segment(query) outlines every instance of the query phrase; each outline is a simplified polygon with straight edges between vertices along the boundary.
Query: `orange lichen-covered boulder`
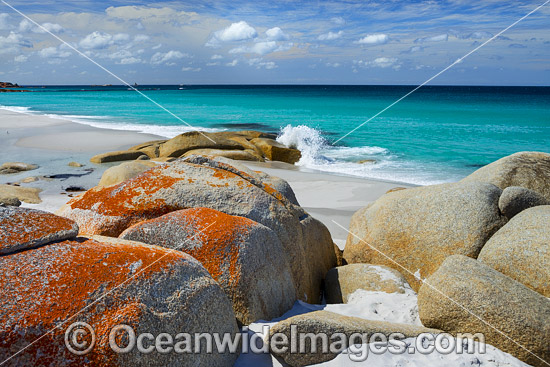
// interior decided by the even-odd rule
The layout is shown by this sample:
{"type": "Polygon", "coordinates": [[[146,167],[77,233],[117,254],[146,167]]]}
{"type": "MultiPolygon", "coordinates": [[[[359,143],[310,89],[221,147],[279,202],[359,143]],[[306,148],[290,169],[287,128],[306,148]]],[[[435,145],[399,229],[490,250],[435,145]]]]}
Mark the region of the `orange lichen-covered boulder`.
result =
{"type": "Polygon", "coordinates": [[[336,265],[336,259],[330,234],[324,225],[310,216],[300,207],[296,205],[260,175],[247,169],[235,167],[226,160],[194,156],[159,166],[120,184],[101,188],[97,187],[68,202],[58,213],[78,222],[82,234],[97,234],[117,237],[127,228],[142,221],[152,219],[176,210],[200,207],[205,207],[221,211],[227,214],[246,217],[267,227],[274,231],[283,247],[282,257],[290,265],[297,298],[316,303],[320,300],[322,280],[327,271],[336,265]]]}
{"type": "MultiPolygon", "coordinates": [[[[0,257],[0,277],[2,284],[0,291],[0,360],[11,358],[6,365],[15,366],[190,366],[232,366],[238,354],[221,353],[209,353],[203,348],[201,353],[190,353],[175,349],[179,333],[228,333],[234,336],[238,330],[231,304],[221,289],[200,263],[187,254],[141,243],[126,241],[111,243],[79,238],[0,257]],[[137,340],[134,348],[127,353],[115,353],[116,348],[125,348],[131,340],[131,334],[113,327],[123,324],[131,327],[137,336],[143,333],[151,333],[154,339],[161,333],[170,334],[173,339],[171,351],[164,353],[155,347],[150,353],[140,353],[137,340]],[[86,322],[94,332],[72,326],[75,322],[86,322]]],[[[155,340],[147,339],[145,346],[155,345],[155,340]]]]}
{"type": "Polygon", "coordinates": [[[13,207],[0,207],[0,255],[7,254],[30,248],[35,247],[51,242],[64,240],[76,237],[79,229],[76,223],[69,219],[57,216],[53,214],[37,210],[13,207]]]}
{"type": "Polygon", "coordinates": [[[238,320],[243,324],[247,325],[259,319],[269,320],[281,315],[292,307],[295,295],[290,268],[282,255],[283,251],[282,245],[273,231],[258,223],[244,217],[232,216],[209,208],[196,208],[173,212],[152,220],[142,222],[129,228],[121,234],[120,238],[138,241],[179,250],[189,254],[201,262],[223,289],[232,301],[234,310],[238,320]]]}

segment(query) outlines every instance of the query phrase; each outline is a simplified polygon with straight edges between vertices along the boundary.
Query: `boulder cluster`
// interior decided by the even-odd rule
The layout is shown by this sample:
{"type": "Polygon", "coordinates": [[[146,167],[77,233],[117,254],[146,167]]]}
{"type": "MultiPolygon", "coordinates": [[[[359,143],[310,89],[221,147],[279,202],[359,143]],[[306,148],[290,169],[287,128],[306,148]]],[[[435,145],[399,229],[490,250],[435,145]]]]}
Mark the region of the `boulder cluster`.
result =
{"type": "MultiPolygon", "coordinates": [[[[357,289],[390,293],[418,292],[418,311],[422,324],[433,333],[447,333],[454,335],[461,333],[484,334],[486,343],[494,346],[533,366],[547,366],[550,359],[550,292],[550,153],[522,152],[504,158],[480,169],[459,182],[391,191],[353,215],[343,257],[347,265],[331,269],[325,279],[325,296],[328,303],[345,303],[357,289]]],[[[319,311],[290,318],[276,325],[270,331],[288,333],[291,325],[298,325],[298,329],[306,331],[323,330],[330,334],[360,332],[399,332],[412,337],[426,328],[369,321],[319,311]]],[[[334,359],[337,355],[320,353],[298,354],[280,353],[276,356],[291,366],[302,366],[334,359]]]]}
{"type": "Polygon", "coordinates": [[[280,161],[292,164],[296,163],[302,157],[299,150],[287,147],[277,142],[275,134],[266,133],[255,131],[219,132],[214,133],[193,131],[185,133],[168,140],[157,140],[141,144],[124,151],[117,151],[100,154],[91,158],[91,163],[103,163],[134,160],[153,160],[165,162],[177,158],[195,155],[214,157],[223,157],[236,160],[265,162],[263,161],[280,161]]]}
{"type": "Polygon", "coordinates": [[[157,165],[120,183],[95,187],[69,201],[56,215],[36,210],[12,207],[0,207],[0,258],[3,282],[0,327],[0,358],[4,360],[43,335],[48,335],[16,356],[17,363],[28,365],[133,365],[231,366],[239,354],[191,354],[143,355],[139,353],[117,354],[109,349],[109,331],[114,325],[127,324],[137,333],[238,333],[238,325],[247,325],[259,319],[272,319],[288,311],[297,299],[316,304],[321,301],[323,279],[327,271],[337,265],[335,246],[326,227],[301,208],[288,184],[281,179],[256,172],[225,158],[208,158],[194,155],[173,162],[157,165]],[[75,321],[84,321],[94,329],[97,337],[95,349],[85,356],[71,355],[64,344],[64,330],[75,321]]]}
{"type": "MultiPolygon", "coordinates": [[[[128,162],[105,173],[101,184],[70,200],[56,215],[31,209],[0,206],[0,273],[4,285],[0,291],[0,358],[5,359],[28,347],[14,357],[15,365],[196,366],[232,366],[239,354],[202,353],[176,354],[114,353],[109,347],[109,332],[114,325],[128,324],[138,333],[224,333],[236,336],[240,326],[280,317],[298,300],[314,303],[349,303],[359,291],[415,297],[416,321],[407,323],[363,319],[323,310],[297,315],[273,324],[264,342],[271,347],[272,338],[284,334],[291,345],[296,335],[324,333],[327,337],[397,332],[411,338],[423,333],[459,335],[483,333],[486,342],[533,366],[547,366],[550,354],[550,153],[519,152],[482,168],[457,183],[393,190],[354,214],[343,255],[335,246],[326,227],[301,208],[287,181],[252,170],[224,156],[186,154],[200,149],[200,143],[183,145],[182,141],[201,141],[205,137],[182,134],[173,141],[157,142],[134,149],[158,157],[183,157],[168,163],[128,162]],[[66,327],[77,320],[91,325],[97,337],[94,350],[83,356],[71,354],[64,345],[66,327]]],[[[288,366],[304,366],[333,360],[342,350],[321,351],[322,340],[308,339],[304,354],[270,349],[271,354],[288,366]]],[[[234,146],[266,137],[248,138],[241,132],[239,139],[225,137],[228,151],[247,151],[234,146]]]]}

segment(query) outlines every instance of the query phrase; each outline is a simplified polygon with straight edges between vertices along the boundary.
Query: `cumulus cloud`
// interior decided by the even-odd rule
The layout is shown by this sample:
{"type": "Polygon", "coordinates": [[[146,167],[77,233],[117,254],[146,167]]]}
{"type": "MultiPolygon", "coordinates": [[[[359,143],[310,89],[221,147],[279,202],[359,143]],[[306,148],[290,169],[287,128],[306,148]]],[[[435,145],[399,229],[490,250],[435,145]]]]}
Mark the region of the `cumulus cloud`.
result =
{"type": "Polygon", "coordinates": [[[67,51],[59,50],[55,47],[48,47],[43,49],[38,52],[38,55],[43,58],[66,58],[71,56],[71,52],[67,51]]]}
{"type": "Polygon", "coordinates": [[[333,63],[328,62],[325,64],[328,68],[329,67],[337,68],[341,66],[341,64],[337,62],[333,63]]]}
{"type": "Polygon", "coordinates": [[[82,48],[87,49],[102,49],[108,47],[112,42],[113,37],[110,34],[96,31],[90,34],[89,34],[80,41],[79,44],[82,48]]]}
{"type": "Polygon", "coordinates": [[[448,34],[442,34],[434,36],[419,38],[414,41],[415,43],[419,43],[434,42],[448,41],[448,34]]]}
{"type": "Polygon", "coordinates": [[[216,54],[212,56],[211,59],[212,60],[224,59],[223,58],[223,56],[218,54],[216,54]]]}
{"type": "Polygon", "coordinates": [[[293,43],[281,44],[276,43],[278,42],[272,41],[266,41],[262,42],[258,42],[251,46],[243,46],[231,49],[228,53],[254,53],[260,55],[264,55],[275,52],[285,51],[289,49],[293,46],[293,43]]]}
{"type": "Polygon", "coordinates": [[[265,61],[261,58],[252,58],[247,61],[248,64],[257,68],[258,69],[264,68],[268,70],[274,69],[278,67],[275,62],[269,61],[265,61]]]}
{"type": "Polygon", "coordinates": [[[26,19],[25,19],[20,22],[19,27],[19,32],[25,33],[30,32],[44,34],[48,32],[55,33],[60,33],[64,32],[64,28],[60,25],[56,23],[51,23],[47,22],[42,24],[41,27],[36,26],[35,24],[26,19]]]}
{"type": "Polygon", "coordinates": [[[139,58],[131,57],[125,57],[127,58],[123,58],[118,61],[117,64],[123,65],[127,65],[140,63],[143,61],[139,58]]]}
{"type": "Polygon", "coordinates": [[[385,34],[369,34],[357,41],[357,43],[362,44],[373,45],[384,44],[388,42],[389,38],[389,36],[385,34]]]}
{"type": "Polygon", "coordinates": [[[179,51],[172,50],[165,53],[159,52],[155,53],[151,58],[151,63],[159,65],[157,64],[169,63],[173,61],[187,57],[191,57],[189,56],[191,55],[185,54],[179,51]]]}
{"type": "Polygon", "coordinates": [[[95,50],[104,49],[112,45],[122,45],[128,43],[130,40],[130,36],[125,33],[120,33],[113,35],[103,32],[95,31],[82,39],[79,43],[80,47],[89,50],[95,50]]]}
{"type": "Polygon", "coordinates": [[[343,31],[333,32],[329,31],[328,33],[319,35],[317,38],[318,40],[323,41],[329,41],[337,39],[343,36],[344,32],[343,31]]]}
{"type": "Polygon", "coordinates": [[[221,30],[215,32],[211,39],[206,43],[206,46],[211,47],[218,47],[220,43],[225,42],[232,42],[248,40],[256,38],[258,36],[257,31],[246,22],[241,20],[240,22],[234,23],[227,27],[221,30]]]}
{"type": "Polygon", "coordinates": [[[23,36],[12,31],[8,36],[4,37],[5,36],[0,36],[0,54],[16,53],[19,52],[22,47],[28,48],[32,48],[32,43],[23,37],[23,36]]]}
{"type": "Polygon", "coordinates": [[[373,67],[383,68],[394,67],[399,67],[398,60],[397,58],[381,57],[380,57],[370,61],[357,60],[353,62],[355,65],[368,68],[373,67]]]}
{"type": "Polygon", "coordinates": [[[225,64],[226,66],[233,67],[238,65],[238,60],[236,59],[232,60],[234,61],[225,64]]]}
{"type": "Polygon", "coordinates": [[[275,28],[268,29],[265,33],[266,33],[267,40],[272,41],[285,41],[290,39],[290,36],[284,33],[281,28],[277,27],[273,27],[275,28]]]}

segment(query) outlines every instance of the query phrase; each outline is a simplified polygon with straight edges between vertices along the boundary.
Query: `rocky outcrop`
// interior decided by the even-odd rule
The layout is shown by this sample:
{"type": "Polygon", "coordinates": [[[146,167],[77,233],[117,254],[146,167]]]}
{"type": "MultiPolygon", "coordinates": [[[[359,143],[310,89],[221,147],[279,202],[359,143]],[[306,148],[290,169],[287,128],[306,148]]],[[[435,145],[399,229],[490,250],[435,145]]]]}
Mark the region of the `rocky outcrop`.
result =
{"type": "Polygon", "coordinates": [[[447,258],[438,270],[427,279],[420,289],[418,299],[420,318],[425,326],[441,329],[452,334],[461,333],[484,333],[486,343],[497,346],[502,350],[533,366],[546,366],[545,361],[550,361],[550,350],[548,346],[548,338],[550,334],[550,301],[545,297],[507,276],[478,261],[465,256],[455,255],[447,258]]]}
{"type": "Polygon", "coordinates": [[[417,278],[426,278],[435,271],[447,256],[459,254],[476,258],[487,240],[506,223],[506,218],[499,212],[498,203],[502,190],[491,184],[476,182],[437,185],[413,188],[394,192],[385,195],[367,207],[355,213],[351,220],[350,231],[344,252],[344,258],[349,263],[363,263],[385,265],[402,272],[401,266],[410,271],[402,273],[415,291],[421,284],[417,278]]]}
{"type": "Polygon", "coordinates": [[[37,210],[11,207],[0,207],[0,255],[4,255],[31,248],[55,241],[62,241],[68,239],[75,238],[78,233],[78,227],[75,222],[49,213],[37,210]]]}
{"type": "MultiPolygon", "coordinates": [[[[233,336],[238,332],[234,314],[229,301],[219,286],[200,263],[187,254],[155,246],[113,238],[101,239],[76,238],[77,227],[69,220],[36,210],[0,208],[0,247],[3,251],[0,260],[0,359],[9,365],[20,366],[50,365],[55,366],[164,366],[169,365],[194,366],[202,364],[216,366],[232,366],[238,354],[207,352],[204,343],[200,353],[160,353],[157,349],[150,353],[141,353],[134,347],[130,353],[114,353],[110,343],[110,334],[117,325],[125,324],[133,329],[136,335],[147,332],[155,336],[165,332],[176,338],[170,346],[175,347],[177,335],[183,332],[192,334],[188,344],[191,350],[195,349],[193,333],[228,333],[233,336]],[[77,352],[92,347],[89,351],[79,354],[70,352],[65,343],[73,338],[86,344],[83,348],[70,344],[77,352]],[[94,337],[86,329],[70,329],[74,322],[87,323],[93,331],[94,337]]],[[[128,340],[128,334],[113,334],[119,347],[126,347],[128,340]]]]}
{"type": "Polygon", "coordinates": [[[526,209],[537,206],[544,205],[550,205],[550,200],[547,199],[540,194],[532,190],[516,186],[511,186],[504,189],[499,201],[499,208],[503,214],[509,219],[526,209]]]}
{"type": "Polygon", "coordinates": [[[192,256],[202,263],[232,301],[236,317],[242,324],[247,325],[259,319],[269,320],[279,316],[292,307],[296,295],[289,265],[285,260],[284,251],[278,238],[272,230],[247,218],[228,215],[212,209],[197,208],[176,211],[157,218],[134,225],[123,232],[119,238],[138,241],[182,251],[192,256]]]}
{"type": "Polygon", "coordinates": [[[90,162],[95,163],[105,163],[122,161],[133,160],[137,159],[144,154],[139,151],[116,151],[114,152],[110,152],[101,154],[94,156],[90,159],[90,162]]]}
{"type": "Polygon", "coordinates": [[[99,183],[98,186],[108,186],[120,183],[136,176],[158,165],[152,162],[142,161],[133,161],[131,162],[125,162],[117,166],[112,167],[107,169],[103,174],[99,183]]]}
{"type": "Polygon", "coordinates": [[[519,152],[498,160],[486,166],[479,169],[461,181],[466,182],[474,181],[491,183],[502,189],[512,186],[520,186],[537,192],[550,201],[550,154],[539,152],[519,152]]]}
{"type": "Polygon", "coordinates": [[[27,203],[32,204],[37,204],[42,202],[38,194],[43,190],[36,188],[24,187],[4,184],[0,186],[0,196],[6,203],[13,202],[16,200],[27,203]]]}
{"type": "Polygon", "coordinates": [[[351,344],[366,344],[373,333],[381,333],[388,337],[393,333],[401,333],[406,337],[413,337],[423,333],[440,334],[440,330],[432,329],[411,325],[369,320],[341,315],[326,311],[318,311],[291,317],[272,326],[266,342],[271,346],[271,339],[275,333],[285,334],[287,341],[287,349],[283,351],[280,343],[277,349],[271,347],[270,351],[276,358],[293,367],[301,367],[329,361],[335,358],[339,352],[343,351],[351,344]],[[342,344],[338,346],[341,350],[331,350],[323,345],[323,335],[326,335],[326,345],[342,340],[342,344]],[[300,339],[300,335],[305,335],[309,333],[322,336],[313,344],[311,338],[300,339]],[[350,341],[350,336],[357,333],[362,335],[350,341]],[[296,351],[291,350],[294,345],[296,351]],[[361,338],[365,333],[365,339],[361,338]]]}
{"type": "Polygon", "coordinates": [[[11,174],[37,169],[38,167],[37,165],[20,162],[5,162],[7,163],[3,163],[0,167],[0,174],[11,174]]]}
{"type": "Polygon", "coordinates": [[[212,133],[195,131],[185,133],[168,140],[156,140],[131,147],[128,151],[111,152],[98,155],[92,158],[91,162],[100,163],[128,160],[135,160],[144,155],[153,160],[165,160],[169,158],[177,158],[198,155],[212,157],[224,157],[236,160],[253,161],[262,162],[266,160],[283,161],[291,164],[297,162],[302,154],[298,150],[289,148],[275,141],[276,135],[254,131],[220,132],[212,133]]]}
{"type": "Polygon", "coordinates": [[[347,303],[349,296],[354,292],[359,289],[370,291],[379,291],[389,293],[404,293],[411,288],[404,277],[397,271],[388,267],[375,265],[363,264],[351,264],[330,269],[325,278],[325,296],[327,304],[338,303],[347,303]]]}
{"type": "Polygon", "coordinates": [[[299,161],[301,157],[301,153],[299,150],[286,147],[274,140],[263,138],[256,138],[251,140],[252,145],[253,144],[261,150],[266,158],[273,161],[280,161],[288,163],[293,164],[299,161]]]}
{"type": "MultiPolygon", "coordinates": [[[[13,358],[14,365],[39,365],[78,366],[86,364],[116,366],[164,366],[168,365],[195,366],[202,363],[211,366],[232,366],[238,355],[211,353],[141,353],[135,348],[127,354],[114,353],[109,344],[109,335],[115,326],[122,324],[130,326],[137,335],[146,332],[156,336],[165,332],[175,337],[182,332],[191,333],[229,333],[234,335],[238,331],[231,305],[221,289],[199,262],[184,253],[138,243],[109,244],[83,239],[52,244],[0,258],[2,288],[0,292],[0,358],[5,359],[27,346],[25,350],[13,358]],[[70,353],[64,342],[65,333],[73,322],[84,322],[90,325],[96,335],[95,344],[89,353],[80,356],[70,353]]],[[[123,339],[117,338],[121,347],[125,346],[123,339]]]]}
{"type": "Polygon", "coordinates": [[[189,158],[158,166],[120,184],[107,187],[97,187],[72,200],[59,210],[60,214],[76,221],[79,225],[82,233],[118,236],[127,228],[142,221],[152,219],[177,210],[199,207],[211,208],[232,215],[246,217],[267,227],[274,231],[283,246],[285,260],[291,267],[292,277],[298,298],[314,303],[320,301],[321,283],[327,271],[334,266],[336,261],[331,237],[326,227],[310,216],[301,208],[294,204],[267,182],[262,181],[262,176],[248,170],[240,170],[224,161],[194,156],[189,158]]]}
{"type": "Polygon", "coordinates": [[[480,252],[478,260],[523,284],[546,297],[550,297],[550,205],[534,207],[521,212],[491,237],[480,252]]]}
{"type": "Polygon", "coordinates": [[[235,160],[264,162],[266,160],[259,154],[255,151],[250,149],[242,150],[232,150],[210,149],[193,149],[183,154],[183,157],[188,157],[192,155],[197,155],[211,157],[223,157],[235,160]]]}
{"type": "Polygon", "coordinates": [[[160,146],[160,156],[165,157],[180,157],[188,151],[196,149],[217,149],[240,150],[244,150],[244,148],[241,144],[215,133],[211,133],[194,131],[179,135],[167,141],[160,146]]]}

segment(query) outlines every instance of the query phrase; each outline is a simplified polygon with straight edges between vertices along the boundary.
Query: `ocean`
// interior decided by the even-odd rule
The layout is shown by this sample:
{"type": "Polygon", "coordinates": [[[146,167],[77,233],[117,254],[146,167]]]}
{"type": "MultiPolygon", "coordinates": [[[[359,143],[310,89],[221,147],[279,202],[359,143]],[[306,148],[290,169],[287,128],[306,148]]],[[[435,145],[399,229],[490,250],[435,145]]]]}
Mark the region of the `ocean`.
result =
{"type": "MultiPolygon", "coordinates": [[[[550,87],[494,87],[430,86],[424,87],[337,143],[340,138],[414,88],[410,86],[174,86],[139,86],[138,89],[196,129],[208,131],[237,130],[258,130],[278,133],[280,142],[296,147],[302,151],[301,166],[327,172],[422,185],[456,181],[486,164],[518,151],[550,151],[550,87]]],[[[122,86],[50,86],[46,87],[25,87],[32,92],[14,93],[0,93],[0,108],[34,114],[42,114],[99,127],[137,131],[171,137],[192,129],[136,92],[122,86]]]]}

